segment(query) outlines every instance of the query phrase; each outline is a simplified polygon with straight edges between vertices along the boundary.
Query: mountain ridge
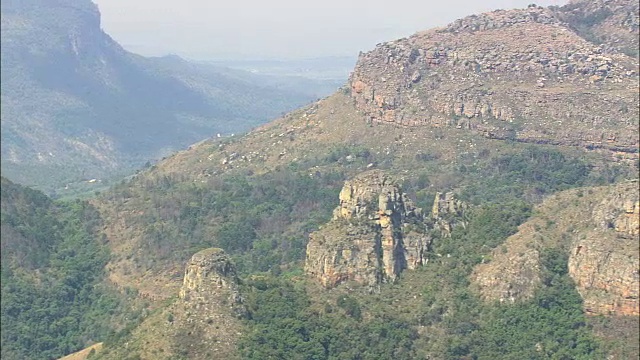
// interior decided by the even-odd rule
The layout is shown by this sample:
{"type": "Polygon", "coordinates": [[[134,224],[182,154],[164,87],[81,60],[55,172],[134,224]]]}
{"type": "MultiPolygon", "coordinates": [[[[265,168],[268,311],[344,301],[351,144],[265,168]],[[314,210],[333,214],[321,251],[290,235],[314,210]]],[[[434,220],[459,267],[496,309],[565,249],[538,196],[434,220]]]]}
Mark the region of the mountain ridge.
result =
{"type": "Polygon", "coordinates": [[[2,165],[7,175],[22,183],[42,186],[53,180],[59,189],[69,182],[104,177],[123,168],[130,171],[150,160],[157,159],[217,133],[228,134],[244,131],[273,117],[317,98],[315,91],[327,92],[328,88],[324,83],[301,79],[277,84],[273,80],[214,66],[195,65],[176,58],[146,58],[126,51],[101,29],[99,9],[89,0],[80,2],[58,1],[38,1],[3,3],[2,110],[2,165]],[[54,176],[42,177],[47,171],[54,176]]]}
{"type": "Polygon", "coordinates": [[[361,54],[350,80],[352,94],[359,110],[367,116],[369,121],[396,124],[402,126],[449,126],[478,132],[484,136],[533,143],[546,143],[608,150],[630,159],[638,158],[637,111],[638,94],[636,87],[638,79],[637,60],[622,53],[592,44],[573,31],[556,14],[560,10],[531,6],[526,9],[499,10],[458,20],[443,28],[424,31],[407,38],[378,45],[374,50],[361,54]],[[587,108],[582,104],[599,104],[587,108]]]}

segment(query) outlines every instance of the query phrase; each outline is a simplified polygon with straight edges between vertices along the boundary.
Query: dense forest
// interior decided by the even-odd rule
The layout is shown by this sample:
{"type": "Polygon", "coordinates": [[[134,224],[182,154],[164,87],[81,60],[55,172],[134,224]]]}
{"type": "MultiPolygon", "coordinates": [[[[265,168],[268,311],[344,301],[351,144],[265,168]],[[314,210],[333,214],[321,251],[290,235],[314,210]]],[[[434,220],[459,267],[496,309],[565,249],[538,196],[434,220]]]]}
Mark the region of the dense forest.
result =
{"type": "Polygon", "coordinates": [[[101,225],[99,215],[93,207],[82,201],[54,202],[40,192],[22,187],[2,178],[1,194],[2,198],[2,266],[1,271],[2,297],[1,316],[2,338],[2,359],[53,359],[75,351],[104,338],[112,327],[113,320],[124,308],[123,299],[104,285],[104,267],[109,258],[109,250],[103,237],[98,235],[96,229],[101,225]]]}

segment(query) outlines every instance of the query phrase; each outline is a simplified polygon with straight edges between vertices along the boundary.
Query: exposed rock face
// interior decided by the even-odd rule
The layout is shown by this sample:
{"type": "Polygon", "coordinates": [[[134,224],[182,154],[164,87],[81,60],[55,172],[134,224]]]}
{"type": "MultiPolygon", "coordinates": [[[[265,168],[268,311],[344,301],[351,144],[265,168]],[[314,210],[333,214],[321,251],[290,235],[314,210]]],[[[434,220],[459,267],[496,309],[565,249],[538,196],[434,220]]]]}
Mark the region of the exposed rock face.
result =
{"type": "Polygon", "coordinates": [[[640,223],[640,204],[638,198],[638,193],[631,188],[623,192],[615,192],[611,194],[595,207],[593,214],[593,218],[601,229],[613,229],[623,237],[627,235],[636,237],[639,233],[640,223]]]}
{"type": "Polygon", "coordinates": [[[465,213],[469,206],[456,198],[453,192],[442,193],[438,192],[436,195],[432,209],[432,217],[435,221],[435,228],[441,231],[444,236],[450,236],[454,227],[459,226],[466,227],[466,222],[464,221],[465,213]]]}
{"type": "MultiPolygon", "coordinates": [[[[499,10],[458,20],[444,28],[419,33],[407,38],[378,45],[373,51],[361,54],[350,80],[352,96],[358,109],[372,122],[409,126],[449,126],[480,133],[490,138],[513,139],[525,142],[559,144],[585,147],[590,149],[603,148],[637,157],[638,97],[637,85],[638,79],[637,60],[606,46],[598,46],[582,37],[558,15],[560,11],[533,6],[522,10],[499,10]]],[[[632,27],[634,37],[638,36],[637,27],[632,27]]],[[[631,4],[631,0],[620,1],[631,4]]]]}
{"type": "Polygon", "coordinates": [[[532,224],[525,223],[520,228],[519,232],[506,240],[504,245],[492,253],[492,261],[477,266],[471,277],[473,285],[484,299],[495,301],[512,303],[516,301],[531,298],[537,288],[541,283],[541,264],[538,250],[526,245],[531,243],[531,234],[534,230],[532,224]]]}
{"type": "Polygon", "coordinates": [[[340,193],[340,206],[335,209],[333,219],[317,232],[311,234],[307,249],[305,272],[320,279],[323,286],[332,287],[350,279],[366,285],[373,286],[381,282],[394,281],[404,269],[413,269],[425,263],[427,250],[431,240],[425,233],[426,227],[421,209],[417,208],[395,182],[382,172],[376,170],[366,172],[347,182],[340,193]]]}
{"type": "Polygon", "coordinates": [[[640,280],[638,273],[639,266],[638,255],[638,237],[628,239],[624,238],[615,240],[617,243],[613,246],[607,237],[594,237],[586,241],[577,242],[575,248],[569,259],[569,268],[570,274],[576,283],[577,288],[584,300],[585,311],[590,314],[609,315],[640,315],[639,308],[639,297],[638,284],[640,280]]]}
{"type": "Polygon", "coordinates": [[[229,257],[221,248],[210,248],[194,254],[186,266],[183,284],[178,297],[183,301],[173,304],[169,311],[174,315],[169,332],[169,336],[175,343],[173,348],[186,350],[190,359],[210,359],[212,353],[219,354],[225,354],[223,358],[236,358],[230,354],[236,354],[236,344],[240,334],[241,328],[240,318],[246,314],[246,309],[243,304],[243,300],[240,294],[235,266],[229,257]]]}
{"type": "Polygon", "coordinates": [[[221,302],[230,304],[234,311],[239,314],[243,314],[242,300],[238,288],[238,281],[235,266],[229,257],[222,249],[216,248],[210,248],[199,252],[193,255],[186,267],[183,283],[179,296],[188,304],[195,304],[197,307],[203,304],[213,302],[221,302]]]}
{"type": "Polygon", "coordinates": [[[174,359],[179,358],[199,360],[220,359],[239,360],[237,343],[244,330],[240,316],[246,313],[239,290],[235,266],[222,249],[212,248],[195,253],[186,265],[182,288],[179,292],[179,300],[166,305],[149,314],[140,325],[131,332],[124,346],[109,347],[107,351],[101,352],[101,358],[117,360],[129,358],[134,354],[143,359],[174,359]]]}
{"type": "Polygon", "coordinates": [[[636,182],[635,192],[632,187],[622,191],[611,191],[606,198],[595,207],[592,217],[598,226],[588,238],[577,241],[574,245],[569,258],[569,271],[585,301],[585,310],[589,313],[595,314],[640,315],[639,303],[640,263],[640,245],[638,237],[640,213],[639,195],[636,182]],[[607,236],[607,232],[614,233],[615,237],[607,236]]]}
{"type": "Polygon", "coordinates": [[[513,302],[531,297],[541,282],[540,250],[549,247],[565,249],[569,252],[568,271],[584,301],[585,311],[590,314],[614,315],[639,315],[640,258],[639,227],[640,211],[638,181],[633,181],[605,187],[580,189],[563,192],[551,197],[538,207],[538,215],[519,227],[519,232],[506,240],[505,244],[493,251],[491,262],[477,266],[472,275],[472,283],[484,299],[513,302]],[[552,224],[549,219],[555,219],[552,224]]]}

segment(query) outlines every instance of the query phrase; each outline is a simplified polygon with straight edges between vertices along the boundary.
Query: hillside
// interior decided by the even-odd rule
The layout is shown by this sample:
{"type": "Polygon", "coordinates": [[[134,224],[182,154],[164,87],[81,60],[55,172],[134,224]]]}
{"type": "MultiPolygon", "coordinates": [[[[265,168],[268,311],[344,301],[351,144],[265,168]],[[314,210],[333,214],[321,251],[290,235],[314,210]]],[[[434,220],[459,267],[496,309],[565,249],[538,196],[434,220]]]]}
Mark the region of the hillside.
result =
{"type": "Polygon", "coordinates": [[[250,73],[213,66],[192,64],[177,57],[147,58],[128,52],[101,30],[99,10],[91,1],[54,1],[31,0],[27,1],[7,1],[2,4],[2,173],[19,183],[37,186],[48,191],[63,188],[70,183],[128,173],[150,160],[159,159],[191,144],[220,133],[224,135],[241,132],[335,90],[321,81],[297,78],[255,76],[250,73]]]}
{"type": "Polygon", "coordinates": [[[2,359],[54,359],[92,344],[120,327],[119,322],[137,317],[128,311],[136,303],[133,296],[122,294],[105,282],[104,266],[111,256],[108,247],[98,230],[101,226],[101,220],[96,210],[85,201],[55,202],[42,193],[13,183],[3,177],[0,198],[2,225],[1,251],[2,300],[0,308],[2,323],[2,359]]]}
{"type": "MultiPolygon", "coordinates": [[[[531,6],[523,10],[501,10],[460,19],[443,28],[426,31],[407,38],[379,45],[374,50],[361,55],[350,82],[352,93],[358,107],[371,122],[391,123],[403,126],[447,126],[473,131],[490,138],[509,139],[521,142],[578,146],[598,151],[602,149],[614,152],[620,157],[638,159],[638,60],[605,45],[596,45],[572,30],[552,9],[531,6]]],[[[637,26],[629,29],[631,34],[638,34],[637,26]]]]}
{"type": "MultiPolygon", "coordinates": [[[[237,357],[245,359],[315,358],[320,359],[629,359],[638,357],[637,338],[637,248],[638,153],[637,58],[584,37],[579,15],[569,24],[561,15],[587,4],[574,1],[569,7],[497,11],[465,18],[450,25],[380,45],[360,57],[349,83],[332,95],[237,137],[206,140],[179,152],[91,199],[102,220],[102,232],[112,253],[105,267],[108,283],[135,293],[150,304],[152,310],[106,340],[96,359],[139,359],[237,357]]],[[[633,4],[623,1],[607,19],[623,18],[633,4]]]]}
{"type": "Polygon", "coordinates": [[[585,39],[596,44],[603,44],[609,48],[637,58],[640,56],[638,49],[640,41],[636,35],[640,26],[637,3],[621,0],[608,1],[604,0],[590,1],[577,1],[573,0],[558,10],[557,15],[585,39]]]}

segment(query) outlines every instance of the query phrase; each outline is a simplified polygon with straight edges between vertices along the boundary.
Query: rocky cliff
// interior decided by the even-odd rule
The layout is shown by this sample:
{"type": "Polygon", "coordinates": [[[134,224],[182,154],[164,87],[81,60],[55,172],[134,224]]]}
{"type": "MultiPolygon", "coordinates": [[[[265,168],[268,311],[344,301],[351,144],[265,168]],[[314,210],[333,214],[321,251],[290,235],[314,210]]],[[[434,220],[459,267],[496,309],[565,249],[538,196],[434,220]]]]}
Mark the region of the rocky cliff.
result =
{"type": "Polygon", "coordinates": [[[126,342],[107,345],[100,354],[100,359],[120,359],[136,357],[142,359],[173,359],[177,358],[200,359],[237,359],[236,343],[243,330],[240,318],[247,313],[239,289],[235,265],[222,249],[210,248],[194,254],[185,267],[183,285],[179,292],[179,298],[150,315],[128,336],[126,342]]]}
{"type": "Polygon", "coordinates": [[[434,228],[440,231],[443,236],[450,236],[453,229],[458,226],[466,227],[467,224],[465,214],[468,209],[468,205],[460,200],[456,199],[453,192],[442,193],[438,192],[435,197],[432,209],[431,217],[434,221],[434,228]]]}
{"type": "Polygon", "coordinates": [[[305,271],[312,276],[319,278],[324,287],[333,287],[344,281],[351,280],[370,286],[385,282],[395,281],[404,269],[412,269],[425,263],[427,250],[431,240],[425,232],[426,228],[421,210],[417,208],[397,184],[391,178],[380,171],[375,170],[363,173],[351,180],[346,182],[339,196],[340,204],[334,211],[333,219],[318,231],[311,234],[307,249],[305,271]]]}
{"type": "Polygon", "coordinates": [[[371,287],[380,283],[395,281],[404,269],[412,270],[427,263],[427,253],[432,240],[427,230],[438,229],[446,236],[453,227],[465,224],[460,218],[468,206],[456,199],[452,193],[437,194],[430,220],[424,216],[421,209],[416,207],[393,179],[381,171],[375,170],[365,172],[346,182],[339,195],[340,204],[334,211],[333,218],[318,231],[311,234],[307,248],[305,270],[308,274],[319,279],[324,287],[333,287],[343,282],[351,280],[371,287]]]}
{"type": "Polygon", "coordinates": [[[239,318],[247,313],[243,305],[238,286],[238,280],[235,267],[230,258],[222,249],[210,248],[199,252],[193,255],[186,267],[183,283],[179,296],[183,303],[177,305],[183,307],[184,313],[176,310],[176,314],[185,314],[176,316],[176,327],[183,329],[192,336],[179,338],[180,343],[176,348],[189,349],[189,358],[198,358],[202,359],[211,358],[212,354],[218,354],[235,353],[236,342],[239,334],[239,318]]]}
{"type": "Polygon", "coordinates": [[[639,315],[639,243],[638,239],[640,214],[638,182],[633,181],[611,186],[571,190],[552,196],[537,208],[537,215],[520,227],[519,232],[508,239],[504,245],[494,250],[491,262],[477,266],[472,276],[473,285],[484,299],[513,302],[531,297],[541,282],[541,251],[546,248],[560,248],[568,253],[568,271],[584,301],[585,311],[590,314],[617,315],[639,315]]]}
{"type": "Polygon", "coordinates": [[[588,236],[575,242],[569,258],[569,271],[577,287],[585,302],[585,312],[593,314],[603,314],[640,315],[639,290],[640,279],[639,242],[639,231],[640,209],[637,182],[631,184],[626,191],[610,191],[607,195],[593,210],[591,216],[596,226],[588,236]]]}
{"type": "Polygon", "coordinates": [[[242,300],[238,288],[238,280],[235,267],[228,255],[222,249],[216,248],[211,248],[199,252],[193,255],[186,267],[182,287],[179,294],[180,298],[188,305],[197,308],[202,306],[208,303],[215,302],[228,304],[235,313],[242,316],[245,312],[242,306],[242,300]]]}
{"type": "MultiPolygon", "coordinates": [[[[570,145],[596,149],[603,148],[637,157],[638,98],[637,85],[638,79],[637,60],[606,45],[597,45],[584,38],[574,30],[579,20],[575,15],[570,26],[567,11],[531,6],[520,10],[499,10],[458,20],[445,27],[418,33],[410,37],[377,45],[374,50],[361,54],[350,80],[351,93],[356,106],[370,122],[410,126],[447,126],[476,132],[490,138],[509,139],[526,142],[570,145]]],[[[637,12],[628,14],[628,7],[611,9],[630,16],[630,32],[637,39],[637,12]]],[[[633,4],[629,0],[617,2],[633,4]]]]}

